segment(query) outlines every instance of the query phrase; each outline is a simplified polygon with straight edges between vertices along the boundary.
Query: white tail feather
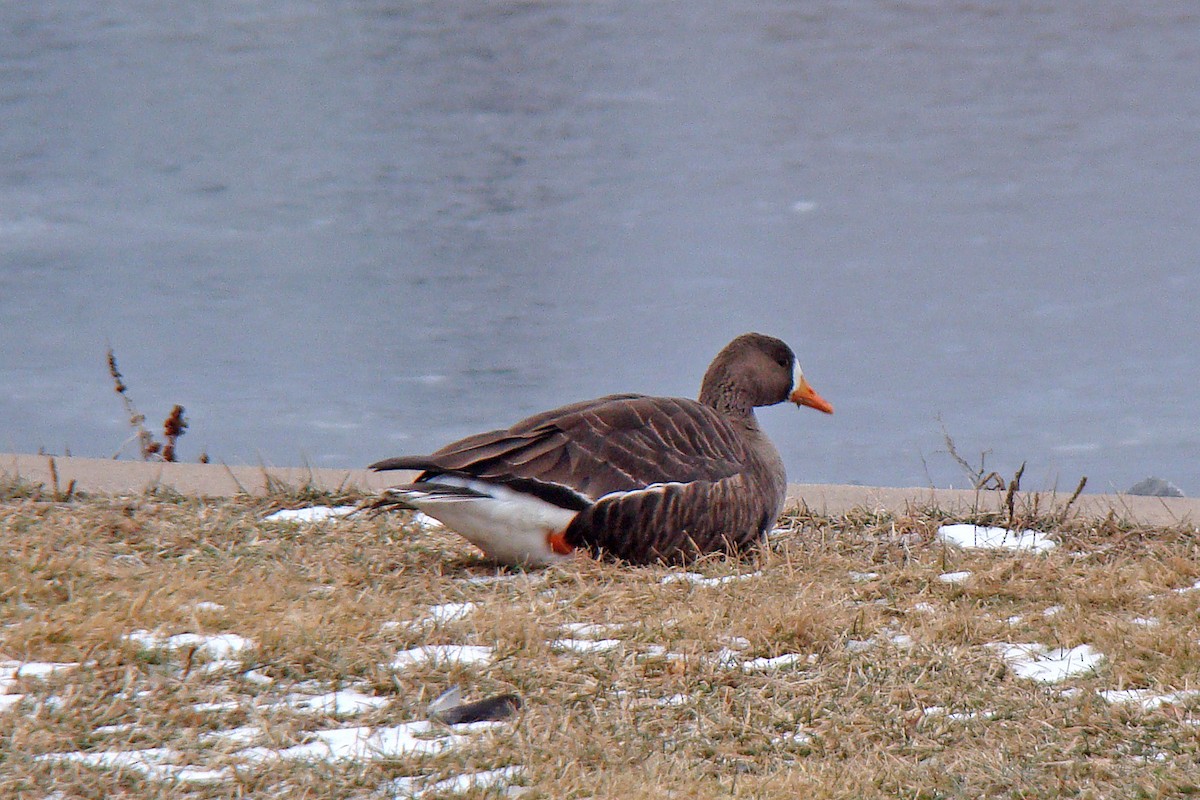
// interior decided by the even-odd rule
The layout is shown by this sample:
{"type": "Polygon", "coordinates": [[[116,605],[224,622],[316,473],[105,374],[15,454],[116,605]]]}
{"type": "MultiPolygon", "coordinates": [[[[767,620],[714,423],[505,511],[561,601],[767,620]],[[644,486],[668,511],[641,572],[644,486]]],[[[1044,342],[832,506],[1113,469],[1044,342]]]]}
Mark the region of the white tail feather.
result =
{"type": "Polygon", "coordinates": [[[502,563],[532,566],[542,566],[569,558],[552,550],[548,541],[550,534],[565,530],[578,512],[556,506],[531,495],[485,481],[451,476],[436,476],[428,482],[463,487],[479,494],[473,496],[423,492],[417,488],[391,490],[393,494],[403,498],[405,502],[457,532],[493,559],[502,563]]]}

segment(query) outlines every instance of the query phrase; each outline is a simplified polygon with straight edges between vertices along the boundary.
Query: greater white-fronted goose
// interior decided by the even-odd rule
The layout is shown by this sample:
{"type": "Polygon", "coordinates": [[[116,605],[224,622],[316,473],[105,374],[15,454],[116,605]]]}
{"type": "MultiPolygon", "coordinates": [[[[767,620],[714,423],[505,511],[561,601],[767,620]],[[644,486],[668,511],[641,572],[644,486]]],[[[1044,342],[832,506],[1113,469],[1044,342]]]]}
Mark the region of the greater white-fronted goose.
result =
{"type": "Polygon", "coordinates": [[[757,544],[772,527],[785,501],[786,473],[779,453],[759,427],[753,409],[787,400],[832,414],[832,406],[809,386],[789,346],[778,339],[753,332],[737,337],[717,354],[704,376],[698,401],[621,393],[561,407],[527,418],[508,428],[474,435],[450,444],[429,455],[390,458],[371,465],[372,470],[422,470],[414,482],[387,490],[375,506],[419,509],[465,537],[497,562],[534,566],[554,563],[580,550],[633,563],[684,562],[709,552],[741,552],[757,544]]]}

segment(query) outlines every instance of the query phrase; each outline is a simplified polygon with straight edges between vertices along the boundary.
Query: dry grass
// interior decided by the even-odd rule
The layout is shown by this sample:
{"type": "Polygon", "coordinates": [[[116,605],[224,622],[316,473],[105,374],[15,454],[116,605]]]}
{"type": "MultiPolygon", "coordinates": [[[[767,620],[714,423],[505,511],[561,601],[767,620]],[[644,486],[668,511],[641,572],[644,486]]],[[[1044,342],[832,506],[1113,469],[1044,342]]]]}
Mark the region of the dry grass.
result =
{"type": "Polygon", "coordinates": [[[1175,593],[1200,578],[1198,539],[1194,529],[1141,530],[1112,520],[1027,519],[1053,534],[1062,546],[1042,555],[960,551],[934,540],[944,514],[930,508],[895,517],[859,512],[840,517],[795,514],[753,563],[717,560],[693,568],[711,577],[762,570],[758,576],[711,586],[661,581],[669,570],[579,562],[483,584],[466,578],[497,573],[454,535],[420,530],[399,515],[296,526],[261,521],[273,507],[350,500],[306,493],[214,501],[172,496],[76,498],[65,503],[13,484],[0,505],[0,660],[81,662],[78,668],[19,682],[25,701],[0,714],[0,797],[30,797],[374,797],[390,778],[523,766],[527,796],[554,798],[1156,797],[1200,792],[1200,719],[1194,700],[1146,711],[1101,700],[1097,690],[1148,687],[1163,691],[1200,688],[1200,592],[1175,593]],[[215,744],[203,734],[250,724],[262,726],[260,745],[282,748],[300,743],[305,731],[355,725],[391,725],[424,718],[427,702],[457,682],[469,697],[516,691],[526,703],[516,719],[443,754],[341,763],[279,761],[247,766],[232,755],[243,745],[215,744]],[[137,772],[36,759],[41,753],[161,747],[200,767],[236,767],[230,780],[205,785],[153,781],[137,772]],[[1094,646],[1108,659],[1097,672],[1046,687],[1015,676],[985,644],[998,641],[1094,646]],[[206,673],[195,653],[139,650],[121,636],[136,630],[240,634],[257,642],[236,671],[206,673]],[[255,707],[253,702],[305,687],[350,687],[391,701],[382,708],[341,720],[255,707]],[[498,655],[491,665],[390,669],[396,651],[427,643],[490,645],[498,655]],[[555,651],[550,645],[572,621],[620,626],[615,649],[587,654],[555,651]],[[430,605],[457,600],[479,604],[469,617],[424,628],[384,623],[419,618],[430,605]],[[788,667],[748,671],[719,659],[723,647],[744,661],[799,652],[805,659],[788,667]],[[966,569],[974,574],[965,585],[942,583],[940,573],[966,569]],[[195,704],[232,699],[241,704],[223,711],[197,711],[195,704]],[[275,681],[268,686],[245,679],[251,667],[275,681]],[[224,609],[198,611],[202,601],[221,603],[224,609]]]}

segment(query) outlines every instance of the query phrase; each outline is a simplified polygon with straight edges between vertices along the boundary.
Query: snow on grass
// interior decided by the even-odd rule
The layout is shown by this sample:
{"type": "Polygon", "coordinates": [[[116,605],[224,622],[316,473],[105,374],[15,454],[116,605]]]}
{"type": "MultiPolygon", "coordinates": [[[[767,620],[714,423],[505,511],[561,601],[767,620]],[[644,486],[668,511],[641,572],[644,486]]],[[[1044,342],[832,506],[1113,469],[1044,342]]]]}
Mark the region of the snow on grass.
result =
{"type": "Polygon", "coordinates": [[[1053,549],[1058,545],[1043,533],[1032,530],[1016,531],[998,527],[990,527],[967,524],[941,525],[937,532],[937,539],[967,549],[997,549],[1021,551],[1043,552],[1053,549]]]}
{"type": "Polygon", "coordinates": [[[802,746],[811,745],[814,739],[813,734],[800,730],[792,732],[775,737],[770,741],[775,744],[802,746]]]}
{"type": "Polygon", "coordinates": [[[1086,644],[1070,648],[1051,649],[1044,645],[1036,643],[1007,643],[999,642],[985,645],[998,653],[1015,673],[1020,677],[1043,683],[1056,683],[1073,676],[1095,671],[1105,657],[1086,644]]]}
{"type": "Polygon", "coordinates": [[[782,669],[799,664],[814,664],[818,657],[814,654],[787,653],[772,657],[753,658],[743,661],[742,652],[725,646],[715,653],[690,656],[681,653],[670,651],[662,645],[650,644],[639,655],[639,659],[660,659],[668,661],[688,661],[693,660],[704,663],[708,663],[723,669],[738,669],[748,672],[764,671],[782,669]]]}
{"type": "Polygon", "coordinates": [[[0,713],[12,709],[24,699],[25,695],[20,693],[8,694],[9,690],[17,685],[19,678],[31,678],[40,679],[57,672],[75,668],[79,666],[78,662],[36,662],[0,661],[0,713]]]}
{"type": "Polygon", "coordinates": [[[1163,693],[1156,692],[1151,689],[1128,689],[1126,690],[1110,690],[1096,692],[1100,697],[1111,704],[1135,704],[1145,711],[1150,711],[1165,705],[1181,705],[1200,696],[1200,690],[1187,690],[1163,693]]]}
{"type": "Polygon", "coordinates": [[[493,648],[485,646],[465,645],[426,645],[398,652],[389,665],[392,670],[402,670],[426,664],[443,665],[463,665],[490,664],[495,655],[493,648]]]}
{"type": "Polygon", "coordinates": [[[950,584],[961,584],[966,582],[972,574],[971,571],[958,571],[943,573],[938,576],[938,580],[943,583],[950,584]]]}
{"type": "Polygon", "coordinates": [[[699,586],[714,586],[760,577],[763,573],[759,571],[749,573],[718,577],[707,577],[699,573],[691,572],[677,572],[666,575],[661,581],[663,585],[678,582],[687,582],[699,586]]]}
{"type": "Polygon", "coordinates": [[[423,617],[398,622],[394,621],[384,623],[381,628],[385,630],[400,629],[410,631],[416,631],[431,628],[465,619],[473,613],[479,606],[474,602],[450,602],[431,606],[423,617]]]}
{"type": "MultiPolygon", "coordinates": [[[[366,761],[442,753],[471,741],[469,734],[504,726],[503,722],[487,722],[458,726],[452,734],[426,721],[415,721],[393,726],[372,728],[365,726],[308,731],[299,734],[310,741],[289,748],[251,747],[236,751],[227,758],[246,764],[262,764],[280,760],[295,761],[366,761]]],[[[136,750],[79,751],[42,754],[37,760],[81,763],[100,769],[137,771],[151,780],[186,783],[212,783],[230,780],[234,777],[231,768],[214,769],[177,764],[184,756],[172,748],[158,747],[136,750]]],[[[249,725],[231,729],[203,734],[200,741],[210,744],[245,744],[264,735],[261,726],[249,725]]]]}
{"type": "Polygon", "coordinates": [[[988,720],[995,719],[997,715],[995,711],[979,711],[951,712],[947,708],[940,706],[931,706],[923,709],[922,714],[927,717],[940,717],[952,721],[967,721],[975,719],[981,719],[988,720]]]}
{"type": "Polygon", "coordinates": [[[78,667],[79,662],[36,662],[0,661],[0,689],[3,689],[20,678],[43,678],[53,673],[78,667]]]}
{"type": "Polygon", "coordinates": [[[137,772],[152,780],[173,782],[206,784],[228,780],[233,776],[229,769],[212,769],[176,764],[172,762],[182,759],[182,754],[170,748],[159,747],[139,750],[119,751],[104,751],[51,753],[37,756],[35,760],[58,762],[69,761],[103,769],[126,770],[137,772]]]}
{"type": "Polygon", "coordinates": [[[336,717],[356,715],[386,706],[390,702],[388,698],[364,694],[353,689],[344,690],[313,695],[298,693],[289,694],[280,700],[260,707],[268,710],[283,708],[299,713],[312,714],[323,714],[336,717]]]}
{"type": "Polygon", "coordinates": [[[313,741],[280,750],[263,747],[250,748],[233,754],[235,758],[252,762],[280,760],[327,761],[365,761],[394,758],[416,754],[422,755],[442,753],[471,741],[470,736],[456,731],[475,732],[505,725],[491,722],[457,726],[454,733],[447,733],[427,721],[414,721],[393,726],[372,728],[367,726],[311,731],[304,733],[313,741]]]}
{"type": "Polygon", "coordinates": [[[460,774],[447,779],[431,783],[424,777],[403,777],[392,780],[380,787],[379,794],[386,798],[419,798],[428,795],[443,795],[505,788],[524,775],[523,767],[511,766],[502,768],[478,772],[460,774]]]}
{"type": "Polygon", "coordinates": [[[227,609],[223,604],[210,601],[201,601],[196,603],[192,606],[192,610],[199,613],[218,613],[227,609]]]}
{"type": "Polygon", "coordinates": [[[568,622],[559,627],[574,638],[600,639],[624,632],[628,626],[616,623],[594,623],[568,622]]]}
{"type": "Polygon", "coordinates": [[[622,646],[624,642],[618,639],[587,639],[561,638],[551,642],[552,649],[580,653],[596,653],[612,651],[622,646]]]}
{"type": "Polygon", "coordinates": [[[207,657],[217,661],[228,659],[256,646],[254,641],[233,633],[219,634],[207,634],[185,633],[168,636],[144,630],[137,630],[125,635],[122,638],[135,644],[142,650],[164,650],[171,651],[189,648],[194,648],[195,654],[207,657]]]}
{"type": "Polygon", "coordinates": [[[357,506],[346,505],[342,506],[316,506],[297,509],[286,509],[275,512],[263,518],[263,522],[285,522],[298,524],[311,523],[340,518],[348,516],[359,510],[357,506]]]}
{"type": "Polygon", "coordinates": [[[813,654],[787,653],[776,657],[767,657],[751,659],[741,663],[740,668],[746,672],[781,669],[799,664],[813,664],[818,658],[813,654]]]}
{"type": "Polygon", "coordinates": [[[233,728],[203,733],[198,737],[201,742],[212,744],[233,745],[243,745],[248,744],[264,735],[264,729],[257,725],[246,725],[233,728]]]}

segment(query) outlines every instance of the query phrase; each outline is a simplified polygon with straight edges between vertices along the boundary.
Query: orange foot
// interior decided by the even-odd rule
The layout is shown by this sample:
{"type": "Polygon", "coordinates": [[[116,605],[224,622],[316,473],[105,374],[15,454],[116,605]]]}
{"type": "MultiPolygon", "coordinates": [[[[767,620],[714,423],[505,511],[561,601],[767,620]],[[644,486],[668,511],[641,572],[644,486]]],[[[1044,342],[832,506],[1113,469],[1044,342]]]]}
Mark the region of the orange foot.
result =
{"type": "Polygon", "coordinates": [[[547,536],[547,544],[554,553],[561,555],[569,555],[574,551],[574,547],[565,540],[566,529],[550,532],[547,536]]]}

